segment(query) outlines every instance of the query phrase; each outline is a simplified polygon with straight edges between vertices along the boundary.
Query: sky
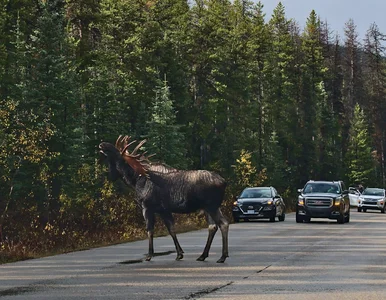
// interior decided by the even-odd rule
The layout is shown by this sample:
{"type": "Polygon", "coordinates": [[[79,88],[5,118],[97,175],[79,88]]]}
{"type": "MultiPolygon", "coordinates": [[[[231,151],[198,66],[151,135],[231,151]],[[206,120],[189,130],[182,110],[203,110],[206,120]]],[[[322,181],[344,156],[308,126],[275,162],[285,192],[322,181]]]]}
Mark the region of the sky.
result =
{"type": "MultiPolygon", "coordinates": [[[[320,18],[320,20],[328,23],[331,31],[339,34],[341,40],[343,40],[345,23],[351,18],[356,26],[356,30],[358,34],[358,40],[361,41],[365,38],[365,35],[371,24],[375,23],[381,33],[386,34],[386,0],[367,0],[363,1],[357,0],[280,0],[285,8],[286,17],[294,19],[299,25],[301,29],[303,29],[310,14],[313,9],[320,18]]],[[[269,20],[274,9],[280,1],[278,0],[260,0],[264,6],[263,10],[266,15],[267,20],[269,20]]]]}

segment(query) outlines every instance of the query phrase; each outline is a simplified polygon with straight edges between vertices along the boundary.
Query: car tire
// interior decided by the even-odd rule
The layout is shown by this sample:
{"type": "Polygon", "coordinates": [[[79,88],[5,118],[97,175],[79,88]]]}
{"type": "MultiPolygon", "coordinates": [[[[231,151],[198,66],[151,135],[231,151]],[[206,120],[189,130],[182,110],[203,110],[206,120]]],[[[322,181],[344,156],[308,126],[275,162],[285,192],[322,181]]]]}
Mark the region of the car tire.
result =
{"type": "Polygon", "coordinates": [[[385,213],[385,206],[381,209],[381,213],[385,213]]]}
{"type": "Polygon", "coordinates": [[[234,223],[239,223],[240,221],[240,219],[238,218],[234,218],[234,223]]]}
{"type": "Polygon", "coordinates": [[[359,206],[357,209],[358,212],[361,212],[362,210],[359,206]]]}
{"type": "Polygon", "coordinates": [[[349,211],[345,218],[345,223],[349,223],[350,221],[350,213],[349,211]]]}
{"type": "Polygon", "coordinates": [[[248,218],[244,218],[243,221],[245,222],[249,222],[249,219],[248,218]]]}
{"type": "Polygon", "coordinates": [[[303,217],[297,214],[296,215],[296,223],[303,223],[303,217]]]}
{"type": "Polygon", "coordinates": [[[285,214],[283,211],[282,216],[281,214],[278,218],[279,221],[284,221],[285,219],[285,214]]]}
{"type": "Polygon", "coordinates": [[[275,222],[276,214],[277,214],[276,207],[275,210],[274,210],[272,215],[269,220],[271,222],[275,222]]]}
{"type": "Polygon", "coordinates": [[[363,207],[363,212],[366,212],[368,210],[364,208],[363,207]]]}
{"type": "Polygon", "coordinates": [[[337,223],[340,224],[344,224],[345,220],[345,218],[344,214],[340,214],[338,218],[337,219],[337,223]]]}
{"type": "Polygon", "coordinates": [[[310,223],[311,219],[311,217],[304,217],[304,222],[306,223],[310,223]]]}

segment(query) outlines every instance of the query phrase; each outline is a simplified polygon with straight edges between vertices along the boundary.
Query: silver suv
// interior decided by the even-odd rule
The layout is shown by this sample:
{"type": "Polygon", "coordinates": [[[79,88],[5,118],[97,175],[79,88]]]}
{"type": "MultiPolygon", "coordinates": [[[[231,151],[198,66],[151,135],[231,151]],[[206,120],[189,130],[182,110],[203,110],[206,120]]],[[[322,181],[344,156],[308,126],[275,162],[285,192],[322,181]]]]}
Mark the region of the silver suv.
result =
{"type": "Polygon", "coordinates": [[[386,200],[385,189],[377,188],[366,188],[363,192],[359,198],[358,208],[358,212],[362,212],[360,211],[366,212],[368,208],[369,209],[379,210],[382,212],[380,213],[385,213],[385,202],[386,200]]]}

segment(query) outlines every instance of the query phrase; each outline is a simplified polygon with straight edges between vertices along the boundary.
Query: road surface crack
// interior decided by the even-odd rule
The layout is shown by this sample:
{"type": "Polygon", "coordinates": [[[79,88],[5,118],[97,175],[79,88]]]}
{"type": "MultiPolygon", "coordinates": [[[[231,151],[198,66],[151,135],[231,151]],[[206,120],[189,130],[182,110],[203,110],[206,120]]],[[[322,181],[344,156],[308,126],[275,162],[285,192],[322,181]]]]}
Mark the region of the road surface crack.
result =
{"type": "Polygon", "coordinates": [[[260,273],[264,271],[273,265],[269,265],[264,268],[257,271],[256,272],[256,273],[260,273]]]}
{"type": "Polygon", "coordinates": [[[204,290],[193,293],[192,293],[184,298],[185,299],[196,299],[202,297],[202,296],[210,294],[219,290],[232,284],[233,284],[233,281],[231,281],[221,286],[213,288],[209,288],[204,290]]]}

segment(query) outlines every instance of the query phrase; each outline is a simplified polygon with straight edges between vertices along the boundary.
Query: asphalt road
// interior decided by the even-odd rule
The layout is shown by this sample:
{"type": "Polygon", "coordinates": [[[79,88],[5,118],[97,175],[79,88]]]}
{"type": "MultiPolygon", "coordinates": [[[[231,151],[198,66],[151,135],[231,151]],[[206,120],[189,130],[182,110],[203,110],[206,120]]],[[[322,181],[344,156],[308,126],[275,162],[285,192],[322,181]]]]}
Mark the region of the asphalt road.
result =
{"type": "Polygon", "coordinates": [[[264,220],[230,225],[230,256],[224,264],[217,264],[216,260],[221,256],[221,239],[218,231],[210,255],[204,263],[195,260],[202,252],[207,236],[207,229],[178,235],[185,253],[183,261],[175,261],[176,254],[170,236],[155,239],[155,250],[159,255],[149,262],[142,261],[147,248],[147,240],[9,264],[0,265],[0,299],[144,299],[148,300],[165,299],[276,299],[317,300],[346,299],[386,299],[386,215],[378,212],[358,213],[352,209],[350,223],[341,225],[326,219],[316,219],[308,224],[297,224],[294,219],[294,214],[288,214],[285,221],[272,223],[264,220]]]}

